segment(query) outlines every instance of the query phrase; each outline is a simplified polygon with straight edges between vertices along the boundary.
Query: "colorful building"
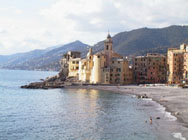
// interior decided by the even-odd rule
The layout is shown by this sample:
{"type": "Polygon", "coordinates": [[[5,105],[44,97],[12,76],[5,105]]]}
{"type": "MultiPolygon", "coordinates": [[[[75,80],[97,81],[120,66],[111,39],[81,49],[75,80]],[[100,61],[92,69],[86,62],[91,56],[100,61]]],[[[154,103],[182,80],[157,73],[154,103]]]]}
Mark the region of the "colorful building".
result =
{"type": "Polygon", "coordinates": [[[94,55],[91,48],[88,53],[86,58],[81,60],[79,64],[79,79],[80,81],[94,84],[128,84],[132,83],[132,71],[129,67],[127,59],[122,57],[121,55],[113,51],[113,42],[111,36],[108,34],[107,38],[104,43],[104,50],[95,54],[94,55]]]}
{"type": "Polygon", "coordinates": [[[165,83],[167,80],[167,69],[166,56],[160,54],[154,53],[149,53],[145,56],[139,56],[135,57],[133,61],[134,75],[134,81],[136,84],[157,83],[165,83]]]}
{"type": "Polygon", "coordinates": [[[70,77],[74,77],[78,79],[79,62],[81,59],[81,53],[76,51],[70,51],[66,53],[63,57],[63,59],[61,59],[60,63],[62,68],[64,72],[65,74],[66,72],[66,76],[70,77]]]}
{"type": "Polygon", "coordinates": [[[182,82],[182,81],[187,79],[188,75],[188,45],[184,44],[181,44],[179,49],[177,48],[169,48],[168,51],[167,55],[168,59],[167,58],[168,62],[167,60],[168,68],[168,83],[171,84],[178,84],[182,82]]]}
{"type": "Polygon", "coordinates": [[[113,51],[113,42],[111,36],[108,34],[107,38],[104,43],[104,50],[100,52],[93,54],[92,48],[90,48],[90,49],[86,57],[87,58],[82,59],[80,58],[80,54],[78,54],[78,51],[74,56],[74,58],[71,53],[72,52],[67,53],[64,58],[67,62],[68,66],[68,77],[77,77],[80,82],[94,84],[131,84],[133,79],[132,77],[132,73],[133,73],[131,68],[129,68],[128,61],[128,60],[119,54],[113,51]]]}

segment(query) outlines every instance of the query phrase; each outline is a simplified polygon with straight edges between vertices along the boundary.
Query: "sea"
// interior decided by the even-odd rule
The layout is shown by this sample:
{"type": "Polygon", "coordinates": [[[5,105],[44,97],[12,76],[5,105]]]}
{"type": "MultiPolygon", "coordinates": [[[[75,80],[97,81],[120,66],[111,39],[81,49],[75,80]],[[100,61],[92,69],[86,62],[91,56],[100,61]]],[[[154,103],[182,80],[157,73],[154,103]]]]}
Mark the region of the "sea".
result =
{"type": "Polygon", "coordinates": [[[165,122],[165,117],[160,120],[153,119],[153,124],[150,124],[149,119],[152,115],[156,114],[157,110],[155,110],[155,103],[151,103],[151,101],[141,100],[136,98],[132,95],[99,90],[75,89],[51,89],[47,90],[39,89],[21,89],[20,86],[23,85],[38,81],[57,74],[57,72],[29,71],[16,70],[0,70],[0,140],[164,140],[180,139],[178,137],[174,138],[172,133],[167,129],[170,125],[170,122],[167,127],[158,125],[160,121],[165,122]]]}

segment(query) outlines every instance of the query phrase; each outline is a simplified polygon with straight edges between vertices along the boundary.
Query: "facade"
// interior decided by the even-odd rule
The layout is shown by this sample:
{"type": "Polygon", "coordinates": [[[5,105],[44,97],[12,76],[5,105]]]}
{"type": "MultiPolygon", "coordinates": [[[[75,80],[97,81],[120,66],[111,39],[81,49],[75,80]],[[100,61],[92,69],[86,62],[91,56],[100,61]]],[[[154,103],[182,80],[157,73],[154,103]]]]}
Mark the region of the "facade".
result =
{"type": "Polygon", "coordinates": [[[131,68],[129,68],[127,59],[123,58],[120,54],[114,52],[113,49],[113,42],[111,36],[108,34],[107,38],[104,43],[104,50],[95,54],[94,55],[91,48],[88,53],[86,58],[81,60],[79,64],[79,79],[80,81],[94,84],[128,84],[132,83],[132,72],[131,68]]]}
{"type": "Polygon", "coordinates": [[[86,58],[82,59],[80,57],[80,53],[78,52],[68,52],[61,61],[63,62],[61,63],[67,62],[68,66],[68,77],[77,77],[80,82],[94,84],[131,84],[133,79],[132,77],[132,73],[133,73],[131,68],[129,68],[128,61],[128,60],[119,54],[113,51],[113,42],[111,36],[108,34],[107,38],[104,43],[104,50],[93,55],[92,48],[90,48],[86,58]]]}
{"type": "Polygon", "coordinates": [[[61,59],[60,63],[62,68],[65,74],[66,71],[66,75],[69,77],[74,77],[78,78],[79,62],[81,59],[81,53],[76,51],[71,51],[67,52],[64,56],[63,59],[61,59]]]}
{"type": "Polygon", "coordinates": [[[188,52],[185,52],[184,54],[184,58],[183,69],[184,67],[183,72],[183,79],[186,81],[188,81],[188,52]]]}
{"type": "Polygon", "coordinates": [[[155,53],[149,53],[145,56],[138,56],[133,59],[133,68],[129,67],[128,60],[119,54],[113,51],[113,42],[111,37],[108,33],[107,39],[104,42],[104,50],[93,54],[92,48],[89,49],[89,51],[84,59],[81,58],[81,52],[72,52],[70,51],[63,56],[65,57],[61,60],[62,72],[65,77],[72,78],[80,82],[92,84],[132,84],[130,83],[143,84],[165,83],[172,84],[179,84],[183,82],[188,83],[188,44],[181,44],[179,49],[177,48],[168,48],[167,56],[155,53]]]}
{"type": "Polygon", "coordinates": [[[177,84],[182,82],[182,81],[187,79],[188,75],[188,45],[184,44],[181,44],[179,49],[177,48],[169,48],[168,51],[167,55],[168,59],[167,64],[168,62],[168,83],[171,84],[177,84]]]}
{"type": "Polygon", "coordinates": [[[167,80],[167,69],[166,56],[160,54],[154,53],[149,53],[145,56],[139,56],[135,57],[133,61],[134,73],[134,82],[138,84],[142,84],[151,83],[149,84],[156,83],[165,83],[167,80]]]}

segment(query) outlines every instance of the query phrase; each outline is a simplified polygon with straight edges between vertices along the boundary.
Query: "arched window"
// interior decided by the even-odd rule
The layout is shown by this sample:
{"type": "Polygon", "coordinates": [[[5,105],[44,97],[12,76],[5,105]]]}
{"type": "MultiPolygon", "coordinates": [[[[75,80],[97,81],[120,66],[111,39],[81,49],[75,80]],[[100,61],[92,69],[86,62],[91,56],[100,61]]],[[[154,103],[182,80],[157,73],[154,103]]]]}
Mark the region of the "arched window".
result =
{"type": "Polygon", "coordinates": [[[106,47],[107,51],[109,47],[107,44],[106,47]]]}

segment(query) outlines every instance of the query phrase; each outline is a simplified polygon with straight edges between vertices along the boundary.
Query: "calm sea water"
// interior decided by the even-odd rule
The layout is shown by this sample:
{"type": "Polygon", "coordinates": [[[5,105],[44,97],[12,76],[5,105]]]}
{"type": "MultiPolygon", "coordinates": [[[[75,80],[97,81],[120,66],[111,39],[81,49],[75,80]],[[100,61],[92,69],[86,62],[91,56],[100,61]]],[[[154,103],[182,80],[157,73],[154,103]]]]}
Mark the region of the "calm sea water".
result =
{"type": "Polygon", "coordinates": [[[15,71],[5,70],[0,70],[0,140],[154,140],[161,139],[159,134],[152,129],[152,126],[144,121],[148,116],[143,107],[144,101],[122,94],[108,92],[95,90],[86,90],[64,89],[42,90],[36,90],[20,89],[19,86],[38,80],[56,74],[52,72],[15,71]]]}

